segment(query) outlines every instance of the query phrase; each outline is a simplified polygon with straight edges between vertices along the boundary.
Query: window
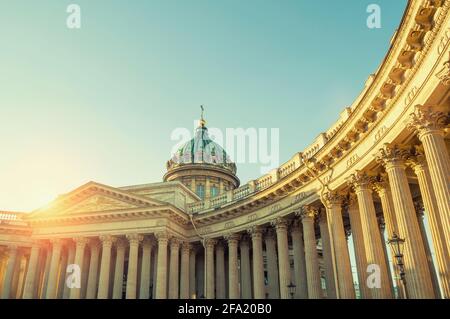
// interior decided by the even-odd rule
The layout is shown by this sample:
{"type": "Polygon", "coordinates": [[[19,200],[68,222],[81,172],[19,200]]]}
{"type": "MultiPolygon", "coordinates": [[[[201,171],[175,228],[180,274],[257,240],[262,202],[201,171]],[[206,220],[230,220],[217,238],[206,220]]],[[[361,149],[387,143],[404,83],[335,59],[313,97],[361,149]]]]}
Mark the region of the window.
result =
{"type": "Polygon", "coordinates": [[[202,199],[204,199],[205,194],[205,190],[204,185],[200,184],[195,188],[197,188],[196,192],[198,196],[202,199]]]}
{"type": "Polygon", "coordinates": [[[210,193],[210,197],[213,197],[218,195],[218,189],[216,185],[212,185],[214,186],[211,186],[210,193]]]}

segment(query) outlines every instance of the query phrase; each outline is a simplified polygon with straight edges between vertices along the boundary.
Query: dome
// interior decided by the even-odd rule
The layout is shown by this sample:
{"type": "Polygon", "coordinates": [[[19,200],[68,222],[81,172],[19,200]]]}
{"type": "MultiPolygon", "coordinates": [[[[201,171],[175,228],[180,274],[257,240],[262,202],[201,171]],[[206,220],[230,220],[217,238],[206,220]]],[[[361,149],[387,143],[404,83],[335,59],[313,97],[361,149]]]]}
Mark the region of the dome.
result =
{"type": "Polygon", "coordinates": [[[196,164],[211,165],[227,169],[234,174],[236,173],[236,166],[232,161],[224,149],[218,144],[209,138],[208,131],[205,125],[205,121],[200,119],[200,125],[196,130],[193,138],[178,149],[169,161],[167,167],[169,169],[188,164],[196,164]]]}

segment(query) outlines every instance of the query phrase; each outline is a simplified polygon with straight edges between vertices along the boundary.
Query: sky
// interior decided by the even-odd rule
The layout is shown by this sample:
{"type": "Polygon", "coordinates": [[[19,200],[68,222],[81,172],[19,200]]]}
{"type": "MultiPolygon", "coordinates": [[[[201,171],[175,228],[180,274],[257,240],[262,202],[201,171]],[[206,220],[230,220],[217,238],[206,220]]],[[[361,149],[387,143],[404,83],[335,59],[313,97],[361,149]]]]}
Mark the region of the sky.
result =
{"type": "MultiPolygon", "coordinates": [[[[369,75],[377,70],[388,49],[390,40],[399,24],[406,5],[406,0],[291,1],[253,0],[128,1],[112,0],[43,0],[30,2],[25,0],[0,0],[0,210],[30,211],[91,180],[113,186],[122,186],[162,181],[175,141],[170,137],[179,127],[192,131],[200,115],[199,105],[204,104],[207,125],[224,131],[228,128],[279,129],[279,160],[281,164],[313,142],[316,136],[335,122],[341,111],[357,97],[369,75]],[[381,29],[368,29],[366,7],[373,2],[381,7],[381,29]],[[67,29],[67,5],[77,3],[81,9],[81,29],[67,29]]],[[[237,164],[239,178],[243,183],[261,176],[261,162],[247,163],[237,164]]]]}

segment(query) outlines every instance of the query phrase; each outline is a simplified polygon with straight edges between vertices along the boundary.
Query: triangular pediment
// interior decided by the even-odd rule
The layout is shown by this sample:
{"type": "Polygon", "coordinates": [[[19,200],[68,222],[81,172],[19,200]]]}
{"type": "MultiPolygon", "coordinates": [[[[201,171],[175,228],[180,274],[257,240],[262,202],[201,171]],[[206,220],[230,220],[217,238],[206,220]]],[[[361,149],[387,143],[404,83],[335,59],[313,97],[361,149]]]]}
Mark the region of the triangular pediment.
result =
{"type": "Polygon", "coordinates": [[[147,207],[163,206],[167,204],[162,202],[109,186],[93,182],[90,182],[69,193],[60,196],[48,205],[33,212],[30,216],[30,218],[48,217],[52,216],[90,214],[94,212],[117,211],[147,207]]]}
{"type": "Polygon", "coordinates": [[[107,196],[100,194],[94,194],[71,207],[63,211],[67,214],[85,213],[101,211],[108,211],[115,210],[130,209],[140,207],[139,205],[133,204],[107,196]]]}

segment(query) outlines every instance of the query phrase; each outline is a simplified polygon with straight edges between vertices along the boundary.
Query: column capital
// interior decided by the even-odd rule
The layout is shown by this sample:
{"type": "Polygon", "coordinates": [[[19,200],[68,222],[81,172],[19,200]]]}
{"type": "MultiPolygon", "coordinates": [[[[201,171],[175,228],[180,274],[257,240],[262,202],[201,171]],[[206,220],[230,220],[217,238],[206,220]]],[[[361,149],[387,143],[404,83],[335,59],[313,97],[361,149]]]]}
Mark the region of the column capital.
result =
{"type": "Polygon", "coordinates": [[[288,222],[287,219],[283,218],[284,217],[279,217],[274,219],[270,222],[272,226],[274,226],[276,230],[277,231],[282,230],[286,230],[288,226],[288,222]]]}
{"type": "Polygon", "coordinates": [[[127,246],[127,241],[123,238],[118,238],[114,241],[113,241],[117,249],[125,249],[127,246]]]}
{"type": "Polygon", "coordinates": [[[184,252],[189,252],[193,249],[193,245],[189,242],[187,241],[183,241],[181,244],[181,250],[184,252]]]}
{"type": "Polygon", "coordinates": [[[250,238],[262,238],[263,230],[264,229],[260,226],[253,226],[247,229],[247,233],[252,237],[250,238]]]}
{"type": "Polygon", "coordinates": [[[63,239],[59,238],[53,238],[49,239],[49,240],[53,247],[58,246],[60,246],[61,247],[64,242],[63,239]]]}
{"type": "Polygon", "coordinates": [[[89,238],[85,237],[74,237],[73,240],[75,243],[77,247],[83,247],[88,244],[89,244],[90,240],[89,238]]]}
{"type": "Polygon", "coordinates": [[[420,140],[426,135],[431,134],[435,134],[444,135],[444,129],[448,123],[448,114],[438,111],[434,111],[431,106],[416,105],[413,113],[411,113],[408,121],[407,126],[410,130],[415,131],[417,135],[420,140]]]}
{"type": "Polygon", "coordinates": [[[311,218],[313,221],[319,214],[319,208],[315,206],[311,205],[306,205],[302,207],[300,212],[298,212],[298,216],[300,217],[303,222],[304,219],[311,218]]]}
{"type": "Polygon", "coordinates": [[[103,246],[112,246],[113,243],[117,241],[118,240],[114,237],[109,235],[102,235],[98,237],[103,246]]]}
{"type": "Polygon", "coordinates": [[[404,161],[407,157],[408,153],[404,148],[398,145],[392,145],[388,143],[385,143],[382,148],[380,148],[378,152],[375,156],[376,157],[376,161],[382,165],[387,169],[396,166],[404,167],[404,161]]]}
{"type": "Polygon", "coordinates": [[[406,165],[410,166],[415,173],[416,175],[422,172],[428,168],[427,163],[423,147],[422,145],[416,145],[411,151],[411,152],[408,156],[406,161],[406,165]]]}
{"type": "Polygon", "coordinates": [[[376,178],[372,184],[372,187],[375,192],[381,197],[387,193],[390,189],[390,187],[387,174],[383,173],[384,174],[381,174],[376,178]]]}
{"type": "Polygon", "coordinates": [[[206,238],[208,239],[205,239],[205,247],[208,248],[214,248],[214,247],[217,243],[218,242],[217,239],[210,238],[206,238]]]}
{"type": "Polygon", "coordinates": [[[302,232],[302,228],[301,219],[297,218],[293,220],[292,221],[290,226],[291,232],[302,232]]]}
{"type": "Polygon", "coordinates": [[[179,238],[175,237],[172,237],[170,240],[170,245],[171,249],[179,249],[180,245],[182,242],[179,238]]]}
{"type": "Polygon", "coordinates": [[[342,195],[335,191],[331,191],[324,193],[321,199],[321,200],[325,207],[330,208],[333,206],[341,206],[344,198],[343,197],[342,195]]]}
{"type": "Polygon", "coordinates": [[[229,244],[237,244],[241,238],[241,235],[237,233],[233,233],[231,234],[225,235],[224,238],[228,243],[229,244]]]}
{"type": "Polygon", "coordinates": [[[169,233],[166,231],[159,231],[154,234],[156,239],[157,239],[158,243],[161,242],[165,242],[167,243],[171,237],[169,233]]]}
{"type": "Polygon", "coordinates": [[[350,175],[347,179],[347,184],[357,192],[364,191],[362,190],[367,190],[371,191],[371,184],[372,184],[374,180],[374,176],[369,175],[365,172],[358,170],[356,170],[356,172],[350,175]]]}
{"type": "Polygon", "coordinates": [[[126,237],[130,245],[139,245],[140,241],[141,243],[143,239],[143,235],[139,234],[127,234],[126,237]]]}

